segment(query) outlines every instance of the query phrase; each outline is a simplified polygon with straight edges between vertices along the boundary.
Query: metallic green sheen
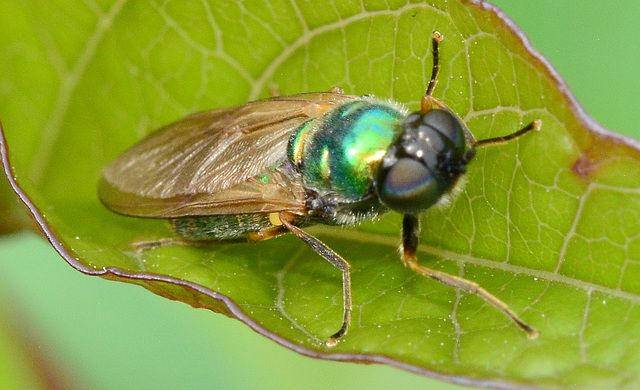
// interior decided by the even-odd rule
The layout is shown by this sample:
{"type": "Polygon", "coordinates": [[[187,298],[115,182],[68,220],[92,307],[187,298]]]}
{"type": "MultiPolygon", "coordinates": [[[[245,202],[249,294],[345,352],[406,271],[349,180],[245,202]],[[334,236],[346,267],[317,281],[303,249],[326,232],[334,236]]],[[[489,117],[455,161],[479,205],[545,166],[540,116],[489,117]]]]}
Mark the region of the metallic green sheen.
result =
{"type": "Polygon", "coordinates": [[[245,237],[250,233],[273,227],[269,220],[268,214],[239,214],[237,215],[228,215],[206,216],[174,218],[170,220],[172,226],[176,234],[188,240],[194,241],[225,240],[245,237]]]}
{"type": "Polygon", "coordinates": [[[298,168],[302,174],[305,187],[314,189],[320,192],[332,192],[344,198],[351,200],[361,199],[369,194],[373,183],[374,171],[380,161],[393,141],[403,131],[401,126],[404,114],[395,107],[381,101],[363,100],[355,100],[340,105],[328,113],[301,126],[291,138],[288,148],[288,157],[298,168]]]}

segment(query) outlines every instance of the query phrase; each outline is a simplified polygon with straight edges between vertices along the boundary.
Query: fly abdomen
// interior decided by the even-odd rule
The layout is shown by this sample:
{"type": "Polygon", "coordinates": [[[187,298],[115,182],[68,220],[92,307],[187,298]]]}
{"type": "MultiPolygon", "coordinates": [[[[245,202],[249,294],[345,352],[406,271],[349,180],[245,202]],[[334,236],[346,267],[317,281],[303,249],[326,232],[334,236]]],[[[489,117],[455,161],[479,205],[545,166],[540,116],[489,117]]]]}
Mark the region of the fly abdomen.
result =
{"type": "Polygon", "coordinates": [[[250,233],[260,231],[274,226],[270,223],[268,214],[239,214],[237,215],[226,215],[204,216],[185,217],[170,219],[171,225],[176,234],[187,240],[194,241],[219,240],[227,240],[247,237],[250,233]]]}

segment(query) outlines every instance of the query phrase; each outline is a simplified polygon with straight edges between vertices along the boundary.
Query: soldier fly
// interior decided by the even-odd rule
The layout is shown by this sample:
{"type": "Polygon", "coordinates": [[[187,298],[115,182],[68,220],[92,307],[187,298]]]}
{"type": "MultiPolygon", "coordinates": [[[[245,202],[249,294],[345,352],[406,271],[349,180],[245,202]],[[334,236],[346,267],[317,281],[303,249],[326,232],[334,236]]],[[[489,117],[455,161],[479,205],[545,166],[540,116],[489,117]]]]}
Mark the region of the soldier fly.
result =
{"type": "Polygon", "coordinates": [[[257,242],[291,232],[342,272],[344,307],[342,325],[325,343],[332,347],[347,333],[352,305],[350,263],[303,228],[314,224],[353,225],[373,219],[391,210],[403,214],[402,235],[402,260],[409,268],[446,285],[476,294],[506,314],[533,339],[538,332],[522,321],[507,305],[474,282],[419,265],[416,254],[420,231],[420,213],[449,199],[478,148],[507,142],[541,126],[537,119],[518,131],[502,137],[476,140],[461,119],[441,101],[432,96],[439,71],[439,44],[444,36],[434,31],[432,38],[433,71],[418,111],[411,113],[403,104],[370,96],[345,95],[338,87],[326,93],[313,93],[275,97],[238,106],[192,114],[160,129],[142,140],[104,168],[99,188],[100,199],[111,210],[128,216],[168,219],[178,237],[153,243],[142,243],[139,247],[244,239],[257,242]]]}

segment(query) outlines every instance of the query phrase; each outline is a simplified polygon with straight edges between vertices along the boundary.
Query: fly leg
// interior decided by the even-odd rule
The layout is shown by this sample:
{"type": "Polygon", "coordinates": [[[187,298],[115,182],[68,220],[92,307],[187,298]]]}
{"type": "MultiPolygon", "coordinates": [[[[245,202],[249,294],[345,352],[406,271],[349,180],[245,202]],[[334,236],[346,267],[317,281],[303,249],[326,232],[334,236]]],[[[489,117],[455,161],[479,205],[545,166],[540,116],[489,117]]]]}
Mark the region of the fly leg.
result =
{"type": "Polygon", "coordinates": [[[415,215],[405,215],[403,221],[402,243],[403,261],[411,269],[425,276],[436,280],[445,285],[463,290],[469,293],[475,294],[506,314],[521,328],[525,331],[530,339],[535,339],[538,335],[538,331],[526,324],[503,302],[480,286],[476,283],[463,278],[427,268],[418,264],[416,253],[418,244],[420,229],[420,221],[415,215]]]}
{"type": "Polygon", "coordinates": [[[338,254],[317,238],[307,233],[290,222],[286,214],[280,212],[280,218],[283,226],[313,249],[317,253],[337,268],[342,271],[343,277],[343,293],[344,309],[343,322],[341,328],[326,341],[326,345],[330,347],[335,346],[340,338],[346,334],[350,322],[351,308],[351,289],[350,264],[338,254]]]}
{"type": "MultiPolygon", "coordinates": [[[[165,238],[154,241],[139,241],[129,244],[133,247],[134,251],[140,253],[147,250],[156,249],[162,247],[178,245],[182,246],[201,247],[206,247],[215,245],[220,244],[221,241],[217,240],[218,241],[210,240],[212,241],[202,240],[189,240],[178,238],[165,238]]],[[[235,240],[227,240],[224,242],[232,242],[235,240]]],[[[234,241],[243,242],[238,240],[234,241]]]]}
{"type": "Polygon", "coordinates": [[[270,228],[265,229],[255,232],[249,233],[248,238],[248,242],[254,242],[266,240],[272,238],[279,236],[288,232],[288,230],[282,226],[275,226],[270,228]]]}
{"type": "Polygon", "coordinates": [[[425,93],[421,100],[421,111],[426,112],[430,110],[432,105],[437,99],[433,98],[432,94],[437,84],[437,79],[440,68],[439,61],[439,44],[445,37],[435,30],[432,35],[432,57],[433,63],[432,70],[432,74],[425,93]]]}

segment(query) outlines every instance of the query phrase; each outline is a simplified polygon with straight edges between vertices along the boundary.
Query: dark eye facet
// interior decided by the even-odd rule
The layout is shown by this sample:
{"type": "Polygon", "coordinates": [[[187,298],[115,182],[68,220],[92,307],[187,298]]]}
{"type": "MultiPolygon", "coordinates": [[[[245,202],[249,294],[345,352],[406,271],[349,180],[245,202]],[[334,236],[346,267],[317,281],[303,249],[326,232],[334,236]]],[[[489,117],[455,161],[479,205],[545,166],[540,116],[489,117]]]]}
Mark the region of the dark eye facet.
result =
{"type": "Polygon", "coordinates": [[[445,110],[432,110],[422,116],[422,124],[442,134],[452,142],[456,149],[464,151],[465,145],[465,140],[464,133],[460,124],[460,120],[445,110]]]}
{"type": "Polygon", "coordinates": [[[409,158],[402,158],[397,160],[389,169],[384,169],[380,170],[378,190],[380,199],[389,207],[394,210],[406,214],[412,214],[417,213],[430,207],[437,202],[442,192],[439,187],[437,182],[430,172],[424,165],[419,162],[409,158]]]}
{"type": "Polygon", "coordinates": [[[442,109],[434,109],[427,112],[417,112],[408,116],[403,125],[404,129],[401,135],[387,151],[377,170],[376,189],[380,200],[391,209],[406,214],[419,214],[438,202],[441,197],[452,189],[460,176],[466,172],[466,164],[469,160],[464,157],[466,145],[464,131],[459,118],[449,111],[442,109]]]}

